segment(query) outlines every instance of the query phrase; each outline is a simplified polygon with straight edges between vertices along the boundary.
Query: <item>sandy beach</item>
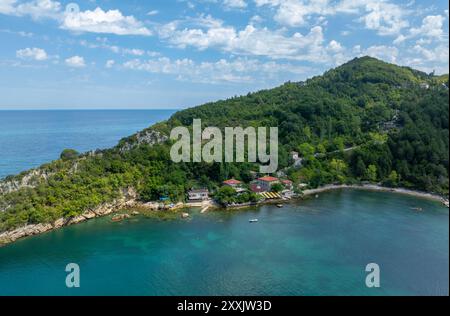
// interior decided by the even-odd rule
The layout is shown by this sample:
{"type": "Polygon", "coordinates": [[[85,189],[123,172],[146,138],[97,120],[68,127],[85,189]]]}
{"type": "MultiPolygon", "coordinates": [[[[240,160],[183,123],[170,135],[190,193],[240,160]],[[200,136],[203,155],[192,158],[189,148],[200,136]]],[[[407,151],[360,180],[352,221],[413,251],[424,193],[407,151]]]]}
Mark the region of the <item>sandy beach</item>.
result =
{"type": "Polygon", "coordinates": [[[429,199],[437,201],[442,202],[447,199],[439,195],[425,192],[424,192],[402,188],[390,188],[372,184],[356,185],[348,185],[342,184],[344,185],[328,185],[314,189],[307,190],[303,191],[304,196],[308,196],[332,190],[345,189],[353,189],[374,191],[385,192],[392,192],[396,193],[409,195],[417,197],[429,199]]]}

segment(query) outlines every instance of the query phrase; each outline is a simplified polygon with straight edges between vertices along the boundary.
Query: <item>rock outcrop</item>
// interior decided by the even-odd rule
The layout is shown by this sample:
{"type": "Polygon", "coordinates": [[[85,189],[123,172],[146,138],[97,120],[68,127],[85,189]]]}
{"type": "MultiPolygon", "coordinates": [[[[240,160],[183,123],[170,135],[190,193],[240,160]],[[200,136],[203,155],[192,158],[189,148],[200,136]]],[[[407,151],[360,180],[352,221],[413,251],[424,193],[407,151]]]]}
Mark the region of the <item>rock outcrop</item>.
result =
{"type": "Polygon", "coordinates": [[[17,176],[10,180],[6,179],[0,182],[0,194],[5,194],[16,191],[22,188],[29,187],[31,188],[36,186],[42,181],[46,181],[51,175],[51,174],[41,169],[32,169],[24,174],[23,176],[17,176]]]}
{"type": "Polygon", "coordinates": [[[153,145],[162,143],[168,140],[170,138],[166,135],[165,135],[158,131],[152,129],[148,129],[138,133],[131,137],[123,141],[123,143],[119,145],[119,149],[122,153],[130,150],[140,145],[144,144],[153,145]]]}

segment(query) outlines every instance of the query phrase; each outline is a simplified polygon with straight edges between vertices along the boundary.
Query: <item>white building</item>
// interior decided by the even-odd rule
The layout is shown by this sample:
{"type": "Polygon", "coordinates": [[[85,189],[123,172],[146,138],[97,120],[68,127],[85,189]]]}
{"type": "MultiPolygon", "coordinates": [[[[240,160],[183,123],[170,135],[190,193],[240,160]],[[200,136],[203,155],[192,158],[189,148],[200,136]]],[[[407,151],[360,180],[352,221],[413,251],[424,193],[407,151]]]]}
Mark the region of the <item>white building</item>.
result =
{"type": "Polygon", "coordinates": [[[206,189],[193,189],[189,191],[188,192],[188,197],[189,201],[201,201],[208,200],[209,198],[209,191],[206,189]]]}

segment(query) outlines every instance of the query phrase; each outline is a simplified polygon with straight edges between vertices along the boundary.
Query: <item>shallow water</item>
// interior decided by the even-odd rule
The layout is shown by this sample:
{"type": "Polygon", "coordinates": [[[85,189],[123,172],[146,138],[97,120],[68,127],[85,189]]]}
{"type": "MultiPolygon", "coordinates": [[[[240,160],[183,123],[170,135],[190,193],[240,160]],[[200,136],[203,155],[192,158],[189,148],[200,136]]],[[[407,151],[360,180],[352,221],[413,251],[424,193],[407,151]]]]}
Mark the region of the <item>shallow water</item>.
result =
{"type": "Polygon", "coordinates": [[[290,204],[281,209],[271,206],[239,211],[219,211],[201,214],[196,210],[191,210],[193,217],[189,220],[158,221],[154,219],[136,218],[119,223],[112,223],[109,218],[98,219],[35,237],[25,239],[0,249],[0,295],[258,295],[449,295],[449,210],[437,202],[391,193],[346,190],[323,193],[319,198],[290,204]],[[65,265],[73,262],[79,264],[81,271],[81,288],[69,290],[65,285],[65,265]],[[366,264],[376,262],[381,268],[381,289],[370,289],[365,286],[366,264]],[[259,218],[259,223],[249,224],[251,218],[259,218]],[[413,211],[413,207],[423,207],[423,212],[413,211]]]}

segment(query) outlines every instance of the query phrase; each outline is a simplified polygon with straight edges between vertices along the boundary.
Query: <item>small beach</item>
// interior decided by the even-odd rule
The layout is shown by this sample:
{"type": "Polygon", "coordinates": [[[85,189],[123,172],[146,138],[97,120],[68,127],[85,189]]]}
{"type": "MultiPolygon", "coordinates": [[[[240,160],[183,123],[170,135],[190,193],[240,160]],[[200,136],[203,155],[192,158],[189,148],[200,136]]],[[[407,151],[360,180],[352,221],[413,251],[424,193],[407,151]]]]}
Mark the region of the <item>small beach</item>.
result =
{"type": "Polygon", "coordinates": [[[430,193],[413,190],[402,188],[393,188],[385,187],[378,185],[371,184],[359,185],[347,185],[344,184],[340,185],[328,185],[314,189],[309,189],[303,191],[304,196],[308,196],[317,194],[332,190],[347,189],[364,190],[371,191],[386,192],[390,192],[407,195],[413,196],[415,197],[428,199],[441,202],[445,199],[442,196],[430,193]]]}

